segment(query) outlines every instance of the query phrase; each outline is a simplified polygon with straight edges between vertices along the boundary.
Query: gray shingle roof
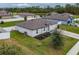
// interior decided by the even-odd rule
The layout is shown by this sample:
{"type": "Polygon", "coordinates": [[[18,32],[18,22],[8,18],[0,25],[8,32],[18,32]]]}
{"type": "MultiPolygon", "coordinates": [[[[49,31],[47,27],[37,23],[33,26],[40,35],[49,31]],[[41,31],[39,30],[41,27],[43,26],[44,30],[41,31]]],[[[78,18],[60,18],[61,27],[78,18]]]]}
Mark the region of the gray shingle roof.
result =
{"type": "Polygon", "coordinates": [[[35,16],[35,14],[29,13],[19,13],[20,16],[35,16]]]}
{"type": "Polygon", "coordinates": [[[57,24],[57,22],[53,21],[55,22],[48,21],[45,19],[31,19],[33,20],[29,20],[25,22],[19,24],[16,26],[19,26],[27,29],[34,30],[41,28],[43,28],[47,26],[57,24]]]}
{"type": "Polygon", "coordinates": [[[69,14],[65,13],[61,14],[53,14],[49,16],[43,17],[43,19],[47,19],[56,20],[61,20],[65,21],[69,19],[68,18],[71,16],[69,14]]]}
{"type": "Polygon", "coordinates": [[[2,10],[1,12],[0,10],[0,16],[11,16],[11,14],[6,11],[2,10]]]}

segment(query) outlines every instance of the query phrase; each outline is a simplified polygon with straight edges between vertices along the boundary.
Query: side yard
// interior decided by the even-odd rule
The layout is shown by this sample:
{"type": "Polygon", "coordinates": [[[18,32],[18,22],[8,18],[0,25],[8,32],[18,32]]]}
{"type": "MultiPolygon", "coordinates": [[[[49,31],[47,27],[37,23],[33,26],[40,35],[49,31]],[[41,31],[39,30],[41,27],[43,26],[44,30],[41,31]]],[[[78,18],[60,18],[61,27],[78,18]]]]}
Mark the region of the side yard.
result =
{"type": "Polygon", "coordinates": [[[53,49],[53,48],[51,44],[51,40],[52,42],[51,36],[40,41],[40,40],[27,36],[16,31],[12,31],[14,32],[11,32],[11,38],[14,38],[11,40],[14,40],[23,46],[29,49],[32,53],[37,54],[41,54],[46,55],[44,54],[49,55],[47,54],[52,55],[57,55],[66,54],[77,41],[77,40],[70,37],[64,36],[63,35],[63,39],[64,45],[62,49],[58,50],[53,49]]]}

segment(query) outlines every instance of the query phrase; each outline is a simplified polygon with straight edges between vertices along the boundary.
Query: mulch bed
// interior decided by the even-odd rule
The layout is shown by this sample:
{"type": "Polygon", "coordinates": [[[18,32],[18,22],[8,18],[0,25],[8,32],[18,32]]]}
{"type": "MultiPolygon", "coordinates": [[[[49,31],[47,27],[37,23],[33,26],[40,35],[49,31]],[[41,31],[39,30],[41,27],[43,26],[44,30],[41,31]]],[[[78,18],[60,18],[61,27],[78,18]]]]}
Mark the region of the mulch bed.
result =
{"type": "Polygon", "coordinates": [[[35,37],[35,38],[40,40],[44,39],[52,34],[48,32],[41,34],[35,37]]]}

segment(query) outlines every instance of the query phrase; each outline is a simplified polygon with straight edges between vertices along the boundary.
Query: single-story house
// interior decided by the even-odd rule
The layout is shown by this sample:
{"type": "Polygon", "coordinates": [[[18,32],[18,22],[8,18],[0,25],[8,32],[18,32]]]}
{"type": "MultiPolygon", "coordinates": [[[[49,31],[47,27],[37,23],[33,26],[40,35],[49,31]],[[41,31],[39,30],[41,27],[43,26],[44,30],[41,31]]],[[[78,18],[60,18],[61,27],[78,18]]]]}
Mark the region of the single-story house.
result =
{"type": "Polygon", "coordinates": [[[62,24],[63,22],[63,24],[72,23],[73,21],[73,19],[71,15],[67,13],[57,14],[59,13],[52,13],[52,14],[41,18],[46,19],[53,21],[51,20],[54,20],[58,21],[58,24],[62,24]]]}
{"type": "Polygon", "coordinates": [[[0,19],[7,19],[12,17],[12,14],[11,13],[4,10],[1,10],[0,13],[0,19]]]}
{"type": "Polygon", "coordinates": [[[46,32],[50,32],[56,29],[58,24],[57,25],[57,21],[54,21],[52,22],[45,19],[31,19],[33,20],[29,20],[25,22],[21,23],[17,25],[16,26],[16,30],[22,33],[24,33],[32,37],[34,37],[38,35],[42,34],[46,32]]]}
{"type": "Polygon", "coordinates": [[[24,17],[24,20],[28,20],[40,18],[40,17],[41,16],[30,13],[18,13],[18,15],[21,15],[19,16],[24,17]]]}
{"type": "Polygon", "coordinates": [[[1,28],[0,29],[0,39],[10,39],[10,32],[7,31],[1,28]]]}

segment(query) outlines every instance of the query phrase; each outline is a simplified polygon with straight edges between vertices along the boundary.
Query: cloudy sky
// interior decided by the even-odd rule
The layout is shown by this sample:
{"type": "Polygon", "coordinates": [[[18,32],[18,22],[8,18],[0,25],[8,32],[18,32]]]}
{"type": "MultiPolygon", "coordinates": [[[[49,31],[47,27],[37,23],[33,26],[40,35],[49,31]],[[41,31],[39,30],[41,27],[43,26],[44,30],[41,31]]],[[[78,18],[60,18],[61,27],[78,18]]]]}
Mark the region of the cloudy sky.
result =
{"type": "Polygon", "coordinates": [[[25,7],[29,7],[34,6],[47,7],[49,4],[49,6],[54,7],[55,5],[59,5],[64,6],[66,4],[60,3],[0,3],[0,8],[9,8],[13,7],[11,8],[16,7],[20,7],[18,8],[25,7]]]}

